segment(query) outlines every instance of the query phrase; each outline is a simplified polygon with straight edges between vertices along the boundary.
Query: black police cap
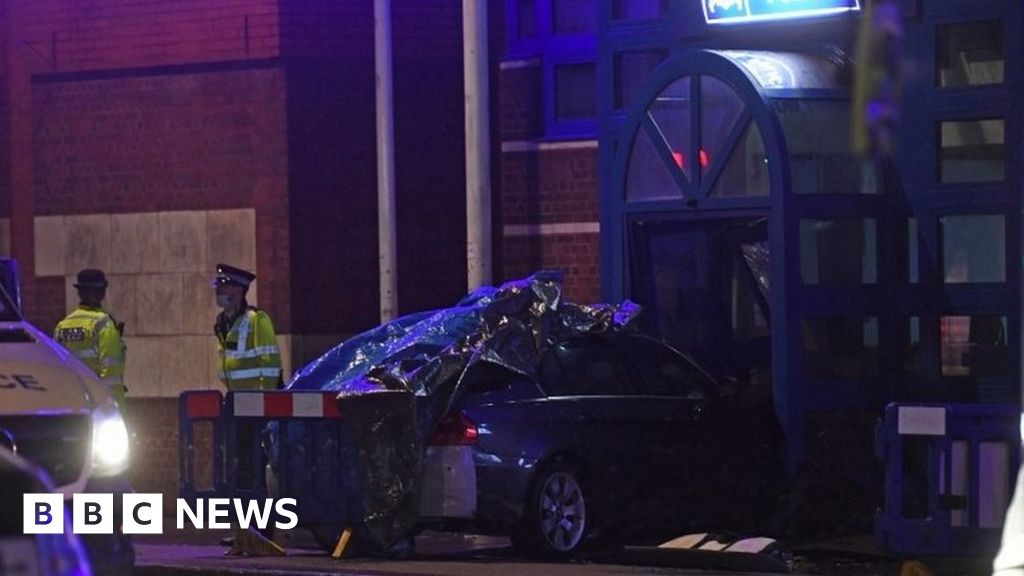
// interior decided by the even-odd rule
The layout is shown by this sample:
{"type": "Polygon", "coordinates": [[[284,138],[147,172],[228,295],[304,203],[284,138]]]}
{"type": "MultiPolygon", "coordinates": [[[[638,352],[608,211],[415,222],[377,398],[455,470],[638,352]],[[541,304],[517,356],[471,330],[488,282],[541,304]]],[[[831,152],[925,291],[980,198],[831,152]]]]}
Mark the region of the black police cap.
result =
{"type": "Polygon", "coordinates": [[[245,270],[225,264],[217,264],[216,269],[216,275],[214,279],[214,284],[236,284],[247,288],[255,278],[255,274],[245,270]]]}
{"type": "Polygon", "coordinates": [[[76,283],[74,285],[75,288],[106,288],[108,284],[103,271],[98,269],[82,269],[77,275],[76,283]]]}

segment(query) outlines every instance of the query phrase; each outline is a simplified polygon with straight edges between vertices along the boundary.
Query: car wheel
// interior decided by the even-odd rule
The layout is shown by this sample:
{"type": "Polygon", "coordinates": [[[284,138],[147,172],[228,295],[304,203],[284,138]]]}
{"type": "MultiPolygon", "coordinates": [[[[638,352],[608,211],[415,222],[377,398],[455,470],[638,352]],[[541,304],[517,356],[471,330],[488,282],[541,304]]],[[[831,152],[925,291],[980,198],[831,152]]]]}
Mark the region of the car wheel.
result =
{"type": "Polygon", "coordinates": [[[513,543],[528,555],[559,559],[571,557],[579,551],[589,527],[587,501],[583,486],[575,469],[560,461],[546,468],[538,478],[528,498],[522,524],[518,532],[513,538],[513,543]]]}

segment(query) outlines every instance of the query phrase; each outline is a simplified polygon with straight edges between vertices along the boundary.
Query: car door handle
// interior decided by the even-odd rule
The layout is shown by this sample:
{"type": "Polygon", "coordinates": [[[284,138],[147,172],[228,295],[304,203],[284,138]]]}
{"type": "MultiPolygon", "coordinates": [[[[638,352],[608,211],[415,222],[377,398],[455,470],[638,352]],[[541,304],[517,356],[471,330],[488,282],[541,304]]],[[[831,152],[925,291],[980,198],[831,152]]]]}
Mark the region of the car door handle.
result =
{"type": "Polygon", "coordinates": [[[704,419],[706,411],[704,405],[699,404],[694,406],[691,410],[691,419],[696,422],[704,419]]]}

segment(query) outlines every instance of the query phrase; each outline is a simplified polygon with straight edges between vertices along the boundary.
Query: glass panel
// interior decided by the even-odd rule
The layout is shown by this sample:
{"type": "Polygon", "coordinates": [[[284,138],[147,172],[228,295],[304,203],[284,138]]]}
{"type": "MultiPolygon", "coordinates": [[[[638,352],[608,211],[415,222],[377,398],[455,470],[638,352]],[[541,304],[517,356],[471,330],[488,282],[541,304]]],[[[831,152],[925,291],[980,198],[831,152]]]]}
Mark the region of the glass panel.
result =
{"type": "Polygon", "coordinates": [[[851,155],[849,130],[850,120],[848,102],[838,101],[781,99],[773,101],[785,135],[790,159],[791,182],[793,191],[799,194],[872,194],[879,192],[879,184],[873,163],[859,161],[851,155]]]}
{"type": "Polygon", "coordinates": [[[937,27],[936,34],[936,84],[940,87],[957,87],[996,84],[1004,83],[1003,25],[999,20],[950,24],[937,27]]]}
{"type": "Polygon", "coordinates": [[[555,66],[554,73],[555,78],[556,120],[568,120],[591,119],[596,117],[596,64],[592,63],[575,64],[555,66]]]}
{"type": "Polygon", "coordinates": [[[915,284],[919,282],[919,253],[918,230],[918,223],[917,218],[908,218],[907,233],[908,249],[907,253],[908,263],[908,281],[915,284]]]}
{"type": "Polygon", "coordinates": [[[694,399],[704,398],[702,386],[709,384],[706,377],[692,364],[665,346],[643,338],[624,338],[622,349],[625,353],[625,362],[633,371],[637,394],[645,395],[684,397],[694,399]]]}
{"type": "Polygon", "coordinates": [[[691,174],[691,153],[693,149],[691,143],[692,139],[691,128],[691,77],[684,77],[675,81],[659,94],[649,108],[649,114],[672,151],[676,163],[689,179],[691,174]]]}
{"type": "Polygon", "coordinates": [[[910,376],[916,376],[920,375],[920,318],[915,316],[908,319],[906,336],[903,342],[902,359],[902,374],[910,376]]]}
{"type": "Polygon", "coordinates": [[[636,51],[617,54],[614,61],[614,106],[619,109],[623,108],[629,105],[644,86],[651,73],[666,57],[666,51],[636,51]]]}
{"type": "Polygon", "coordinates": [[[539,367],[541,378],[549,394],[553,396],[566,396],[579,395],[588,396],[627,395],[633,392],[625,366],[621,364],[615,351],[608,343],[594,339],[578,339],[556,345],[547,352],[539,367]]]}
{"type": "Polygon", "coordinates": [[[1000,181],[1005,180],[1004,119],[990,119],[988,120],[954,121],[945,121],[940,123],[940,142],[939,175],[940,181],[944,183],[959,183],[1000,181]]]}
{"type": "Polygon", "coordinates": [[[553,31],[555,35],[595,34],[597,27],[597,0],[553,0],[553,31]]]}
{"type": "Polygon", "coordinates": [[[715,51],[745,69],[764,89],[826,89],[839,87],[836,79],[840,77],[839,70],[835,64],[823,59],[802,54],[774,52],[736,51],[715,51]]]}
{"type": "Polygon", "coordinates": [[[813,379],[858,380],[874,378],[878,373],[878,322],[876,317],[856,317],[834,316],[835,317],[804,318],[802,332],[804,373],[805,377],[813,379]]]}
{"type": "Polygon", "coordinates": [[[614,0],[613,5],[613,19],[622,21],[631,20],[653,19],[663,17],[668,11],[668,0],[614,0]]]}
{"type": "Polygon", "coordinates": [[[731,154],[711,193],[714,197],[738,197],[767,196],[770,190],[769,173],[769,161],[765,151],[761,134],[755,123],[751,120],[731,154]]]}
{"type": "Polygon", "coordinates": [[[877,282],[876,219],[853,219],[825,220],[803,219],[800,224],[801,275],[805,284],[838,285],[873,284],[877,282]]]}
{"type": "Polygon", "coordinates": [[[767,253],[755,258],[759,263],[751,263],[748,253],[751,246],[765,247],[767,243],[767,225],[764,219],[743,218],[723,219],[644,223],[636,224],[644,233],[635,246],[644,252],[636,256],[648,266],[632,278],[634,293],[648,311],[651,331],[666,341],[691,354],[698,364],[716,377],[731,376],[756,386],[765,385],[771,381],[770,314],[761,288],[768,285],[768,278],[756,279],[755,274],[767,274],[767,253]]]}
{"type": "Polygon", "coordinates": [[[683,194],[673,178],[658,152],[645,131],[641,128],[637,134],[628,167],[627,178],[626,196],[628,200],[642,200],[682,198],[683,194]]]}
{"type": "Polygon", "coordinates": [[[966,215],[964,216],[948,216],[940,218],[943,246],[944,282],[951,283],[1005,282],[1006,278],[1005,216],[1001,215],[966,215]]]}
{"type": "Polygon", "coordinates": [[[1006,339],[1006,316],[947,316],[940,319],[941,367],[942,375],[949,377],[1002,377],[1009,376],[1009,352],[1006,339]]]}
{"type": "Polygon", "coordinates": [[[520,38],[531,38],[536,36],[537,27],[536,20],[536,11],[535,0],[517,0],[518,20],[518,33],[520,38]]]}
{"type": "Polygon", "coordinates": [[[704,175],[713,163],[723,161],[728,151],[721,149],[726,139],[737,122],[744,107],[742,101],[733,89],[723,82],[710,76],[701,76],[701,147],[699,161],[704,175]]]}

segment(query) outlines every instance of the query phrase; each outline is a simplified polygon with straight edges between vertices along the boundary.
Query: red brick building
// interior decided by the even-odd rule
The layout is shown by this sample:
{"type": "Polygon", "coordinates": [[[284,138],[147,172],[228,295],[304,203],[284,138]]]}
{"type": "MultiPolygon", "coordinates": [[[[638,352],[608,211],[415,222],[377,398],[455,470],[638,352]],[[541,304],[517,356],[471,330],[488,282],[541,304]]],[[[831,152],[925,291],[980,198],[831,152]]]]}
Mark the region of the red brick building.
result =
{"type": "MultiPolygon", "coordinates": [[[[46,331],[76,303],[70,281],[80,267],[101,266],[111,278],[107,307],[127,323],[129,419],[135,433],[134,467],[138,489],[173,494],[176,489],[176,395],[183,389],[214,387],[212,327],[215,310],[208,282],[214,263],[225,260],[257,271],[254,300],[273,316],[291,368],[301,365],[344,337],[376,325],[378,316],[374,82],[372,1],[326,2],[311,0],[0,0],[0,230],[0,251],[20,260],[24,276],[26,317],[46,331]]],[[[394,0],[393,27],[399,304],[401,313],[448,305],[465,293],[465,184],[461,2],[394,0]]],[[[496,283],[544,268],[564,269],[570,299],[598,300],[597,138],[552,137],[544,109],[544,70],[540,58],[506,56],[504,2],[491,1],[492,111],[496,283]]]]}

